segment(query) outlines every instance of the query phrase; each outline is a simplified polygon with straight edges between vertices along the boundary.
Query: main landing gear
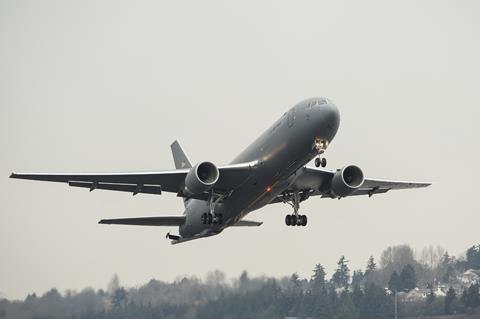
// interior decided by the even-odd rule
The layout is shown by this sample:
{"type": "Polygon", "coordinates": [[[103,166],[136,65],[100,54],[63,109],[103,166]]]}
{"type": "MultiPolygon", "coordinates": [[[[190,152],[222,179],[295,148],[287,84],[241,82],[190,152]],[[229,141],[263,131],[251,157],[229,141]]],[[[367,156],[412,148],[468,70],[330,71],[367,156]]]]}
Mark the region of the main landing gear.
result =
{"type": "Polygon", "coordinates": [[[215,206],[221,201],[231,195],[231,192],[226,194],[222,194],[214,193],[212,190],[209,195],[208,205],[209,207],[209,212],[202,214],[201,218],[202,224],[207,225],[212,225],[210,224],[218,225],[223,224],[223,214],[219,213],[215,213],[215,206]]]}
{"type": "Polygon", "coordinates": [[[286,215],[285,220],[286,225],[289,226],[306,226],[308,221],[307,216],[305,215],[300,215],[298,211],[299,211],[299,209],[300,197],[299,192],[294,192],[292,196],[291,201],[283,201],[286,203],[292,206],[294,210],[294,214],[289,215],[291,214],[286,215]]]}
{"type": "Polygon", "coordinates": [[[307,224],[307,220],[308,220],[306,215],[297,215],[299,216],[292,214],[294,215],[286,215],[285,220],[286,225],[289,226],[306,226],[307,224]]]}
{"type": "Polygon", "coordinates": [[[223,214],[217,214],[208,212],[203,214],[202,214],[201,218],[202,224],[206,225],[209,224],[207,225],[215,224],[213,225],[219,224],[223,224],[223,214]]]}

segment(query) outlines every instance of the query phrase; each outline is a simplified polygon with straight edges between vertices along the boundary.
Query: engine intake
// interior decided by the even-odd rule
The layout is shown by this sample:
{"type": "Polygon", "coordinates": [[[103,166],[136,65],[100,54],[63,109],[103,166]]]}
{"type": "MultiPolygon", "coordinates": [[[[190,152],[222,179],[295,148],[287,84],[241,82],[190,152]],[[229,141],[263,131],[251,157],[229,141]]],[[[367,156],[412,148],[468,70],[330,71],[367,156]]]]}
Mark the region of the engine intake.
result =
{"type": "Polygon", "coordinates": [[[219,177],[219,170],[213,163],[205,161],[206,162],[201,162],[192,167],[188,173],[185,179],[185,192],[191,195],[200,194],[212,188],[217,181],[219,177]]]}
{"type": "Polygon", "coordinates": [[[335,172],[331,184],[331,189],[333,194],[339,197],[347,196],[353,193],[354,191],[362,186],[364,181],[364,175],[361,169],[357,166],[353,165],[349,165],[335,172]]]}

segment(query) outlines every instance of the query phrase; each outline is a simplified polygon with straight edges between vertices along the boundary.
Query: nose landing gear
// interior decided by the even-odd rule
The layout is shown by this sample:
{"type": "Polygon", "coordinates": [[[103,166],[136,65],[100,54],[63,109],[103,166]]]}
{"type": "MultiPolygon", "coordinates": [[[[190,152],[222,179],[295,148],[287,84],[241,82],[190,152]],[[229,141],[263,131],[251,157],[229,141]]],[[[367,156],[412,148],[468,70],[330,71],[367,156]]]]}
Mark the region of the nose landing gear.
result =
{"type": "Polygon", "coordinates": [[[321,167],[326,167],[327,163],[327,162],[326,158],[322,157],[320,157],[320,154],[315,160],[315,166],[318,167],[323,166],[321,167]]]}
{"type": "Polygon", "coordinates": [[[314,142],[314,150],[318,153],[318,157],[315,160],[315,166],[318,167],[323,166],[321,167],[326,167],[327,163],[327,162],[326,158],[321,156],[324,153],[328,146],[329,142],[325,139],[316,138],[314,142]]]}

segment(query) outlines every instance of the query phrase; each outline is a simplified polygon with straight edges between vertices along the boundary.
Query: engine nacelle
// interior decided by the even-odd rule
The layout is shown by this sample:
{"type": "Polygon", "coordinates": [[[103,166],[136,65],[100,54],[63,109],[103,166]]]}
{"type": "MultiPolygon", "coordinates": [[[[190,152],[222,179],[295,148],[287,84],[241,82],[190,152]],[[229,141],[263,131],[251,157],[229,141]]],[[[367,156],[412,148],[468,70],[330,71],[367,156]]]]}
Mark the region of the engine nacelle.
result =
{"type": "Polygon", "coordinates": [[[364,179],[364,175],[361,169],[357,166],[353,165],[349,165],[335,172],[331,184],[331,189],[333,194],[339,197],[347,196],[353,193],[357,189],[363,185],[364,179]]]}
{"type": "Polygon", "coordinates": [[[212,188],[217,181],[219,177],[219,170],[213,163],[205,161],[206,162],[201,162],[192,167],[188,173],[185,179],[185,192],[191,195],[200,194],[212,188]]]}

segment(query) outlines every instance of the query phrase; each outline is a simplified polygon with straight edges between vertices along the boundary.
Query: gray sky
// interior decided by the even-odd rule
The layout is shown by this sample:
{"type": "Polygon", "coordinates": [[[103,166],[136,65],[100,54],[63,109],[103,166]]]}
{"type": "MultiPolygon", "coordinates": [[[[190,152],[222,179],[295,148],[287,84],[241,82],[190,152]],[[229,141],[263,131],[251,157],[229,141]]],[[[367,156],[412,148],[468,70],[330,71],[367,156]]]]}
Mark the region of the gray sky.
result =
{"type": "Polygon", "coordinates": [[[0,295],[23,299],[28,292],[42,293],[52,287],[78,290],[87,286],[103,288],[115,272],[128,287],[154,279],[173,280],[181,274],[204,276],[209,270],[222,269],[231,278],[246,269],[253,275],[285,276],[297,271],[301,277],[310,276],[314,263],[321,262],[331,274],[340,255],[346,255],[352,268],[363,268],[370,253],[377,257],[387,245],[410,243],[416,250],[430,244],[440,244],[455,255],[479,241],[479,135],[480,13],[478,1],[329,1],[169,1],[0,1],[0,174],[0,295]],[[62,184],[9,180],[10,171],[127,171],[173,169],[169,144],[178,137],[193,161],[210,160],[220,165],[228,162],[294,104],[311,96],[328,96],[339,106],[342,118],[339,131],[327,154],[331,170],[347,164],[359,164],[367,176],[435,182],[429,189],[393,192],[372,197],[335,200],[312,198],[301,207],[309,216],[308,228],[285,227],[283,218],[291,209],[283,204],[271,205],[248,216],[266,223],[258,229],[229,229],[218,236],[173,246],[163,237],[170,228],[129,227],[97,225],[98,219],[182,213],[183,203],[172,194],[135,196],[123,193],[74,189],[62,184]]]}

